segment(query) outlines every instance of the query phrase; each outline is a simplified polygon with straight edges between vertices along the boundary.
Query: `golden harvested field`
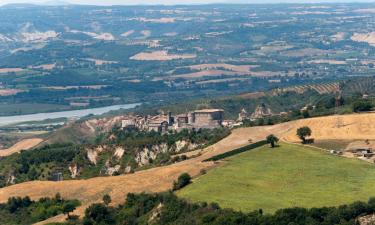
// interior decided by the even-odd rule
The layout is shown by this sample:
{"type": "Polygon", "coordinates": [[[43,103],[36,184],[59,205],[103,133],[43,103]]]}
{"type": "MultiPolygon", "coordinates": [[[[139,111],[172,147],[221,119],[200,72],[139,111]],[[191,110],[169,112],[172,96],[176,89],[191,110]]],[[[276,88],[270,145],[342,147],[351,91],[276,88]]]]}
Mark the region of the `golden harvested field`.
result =
{"type": "Polygon", "coordinates": [[[338,60],[337,60],[322,59],[318,60],[312,60],[307,62],[307,63],[314,64],[323,64],[338,65],[345,65],[346,63],[346,61],[338,60]]]}
{"type": "Polygon", "coordinates": [[[25,70],[21,68],[0,68],[0,73],[4,73],[17,72],[21,72],[25,70]]]}
{"type": "MultiPolygon", "coordinates": [[[[375,113],[368,113],[364,114],[357,114],[338,116],[332,116],[300,120],[271,126],[244,128],[235,129],[228,137],[213,145],[204,149],[199,157],[191,159],[172,165],[150,169],[126,175],[110,177],[101,177],[85,180],[64,181],[60,182],[38,181],[28,182],[7,187],[0,189],[0,202],[5,202],[11,196],[29,196],[33,199],[38,199],[47,196],[52,196],[59,192],[66,198],[75,198],[81,200],[84,204],[74,213],[82,215],[86,207],[95,202],[101,201],[102,196],[107,193],[111,195],[114,204],[118,204],[123,202],[127,193],[132,192],[156,192],[165,191],[169,189],[174,181],[181,173],[186,172],[193,176],[197,176],[201,169],[208,169],[217,165],[211,162],[204,163],[201,161],[208,158],[248,144],[250,139],[252,142],[263,140],[268,134],[274,134],[285,141],[295,142],[299,141],[295,134],[297,129],[302,126],[309,126],[313,133],[312,137],[318,140],[336,139],[340,140],[353,139],[375,139],[375,125],[371,122],[375,120],[375,113]]],[[[47,221],[62,221],[65,217],[59,216],[47,221]]]]}
{"type": "Polygon", "coordinates": [[[193,54],[180,54],[182,55],[174,54],[169,54],[168,51],[166,51],[162,50],[164,51],[145,52],[141,52],[129,58],[133,60],[146,61],[166,61],[178,59],[189,59],[194,58],[197,56],[193,54]]]}
{"type": "Polygon", "coordinates": [[[17,93],[24,92],[23,90],[17,89],[0,89],[0,96],[7,96],[16,95],[17,93]]]}
{"type": "Polygon", "coordinates": [[[34,138],[30,139],[25,139],[20,141],[11,147],[7,149],[0,150],[0,157],[4,157],[21,151],[22,150],[28,150],[36,146],[42,142],[43,142],[43,139],[37,138],[34,138]]]}
{"type": "Polygon", "coordinates": [[[295,134],[296,134],[296,129],[302,126],[309,126],[312,131],[312,138],[318,139],[334,139],[338,140],[355,139],[359,140],[364,139],[375,139],[375,125],[373,122],[375,119],[375,113],[365,113],[361,114],[341,115],[334,116],[321,117],[302,120],[294,121],[289,123],[292,128],[282,136],[285,141],[295,142],[299,141],[295,134]]]}
{"type": "Polygon", "coordinates": [[[375,32],[370,32],[372,33],[357,33],[353,34],[353,37],[352,35],[351,40],[358,42],[365,42],[373,46],[375,46],[375,32]]]}

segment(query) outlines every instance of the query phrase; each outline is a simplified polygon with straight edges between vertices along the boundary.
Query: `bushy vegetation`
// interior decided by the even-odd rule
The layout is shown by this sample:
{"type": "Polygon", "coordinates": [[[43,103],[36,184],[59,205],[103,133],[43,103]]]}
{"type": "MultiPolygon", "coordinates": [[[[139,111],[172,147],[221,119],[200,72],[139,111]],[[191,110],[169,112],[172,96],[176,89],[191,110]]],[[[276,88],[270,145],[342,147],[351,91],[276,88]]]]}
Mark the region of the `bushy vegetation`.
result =
{"type": "Polygon", "coordinates": [[[346,205],[342,205],[338,207],[328,207],[305,209],[307,208],[291,208],[278,210],[273,214],[263,214],[262,209],[247,213],[240,212],[229,209],[222,209],[217,203],[189,203],[181,199],[170,193],[162,193],[158,194],[128,194],[125,204],[115,208],[106,206],[103,204],[96,204],[92,205],[86,210],[84,218],[82,222],[77,221],[75,224],[93,225],[105,224],[140,225],[152,224],[159,225],[170,225],[174,224],[185,225],[283,225],[290,225],[294,224],[303,225],[354,225],[359,216],[367,215],[375,212],[375,199],[371,198],[368,202],[356,202],[346,205]]]}
{"type": "MultiPolygon", "coordinates": [[[[217,142],[230,134],[230,130],[226,128],[191,130],[184,130],[180,132],[172,132],[164,134],[156,132],[148,132],[135,129],[129,129],[123,130],[119,128],[114,128],[111,132],[98,136],[95,145],[83,144],[57,144],[45,146],[31,151],[24,151],[19,154],[14,154],[4,158],[0,158],[0,187],[14,183],[18,183],[31,180],[48,180],[55,179],[56,174],[61,174],[64,179],[72,179],[70,175],[69,166],[77,166],[80,172],[77,178],[88,178],[107,175],[105,170],[108,165],[121,165],[121,170],[114,175],[123,172],[126,167],[130,166],[132,170],[141,169],[135,159],[138,152],[143,151],[145,147],[150,149],[154,146],[166,144],[167,148],[167,152],[156,152],[157,156],[154,160],[150,161],[146,168],[153,166],[164,165],[188,159],[182,156],[175,158],[171,156],[176,153],[176,141],[184,141],[199,149],[217,142]],[[93,149],[103,145],[107,146],[107,150],[98,154],[98,158],[96,164],[91,163],[86,152],[88,148],[93,149]],[[121,147],[127,151],[120,159],[113,156],[116,147],[121,147]]],[[[191,150],[187,147],[180,149],[178,153],[191,150]]]]}
{"type": "Polygon", "coordinates": [[[21,198],[19,197],[13,197],[8,199],[7,203],[0,204],[0,224],[5,225],[14,225],[19,224],[24,225],[33,224],[37,222],[42,221],[54,216],[64,213],[68,208],[71,209],[70,212],[80,205],[80,202],[76,200],[66,200],[62,199],[60,195],[56,194],[55,198],[42,198],[38,201],[33,201],[28,197],[21,198]]]}
{"type": "Polygon", "coordinates": [[[177,141],[185,140],[191,143],[200,145],[202,147],[213,144],[222,139],[230,134],[230,130],[226,128],[206,129],[191,130],[185,129],[179,132],[171,131],[165,134],[161,134],[157,132],[151,131],[152,132],[145,131],[141,131],[137,129],[128,129],[114,128],[112,132],[110,133],[99,142],[103,141],[108,140],[108,137],[114,137],[107,143],[124,146],[128,148],[141,148],[157,144],[165,143],[169,146],[173,146],[177,141]]]}
{"type": "Polygon", "coordinates": [[[177,182],[176,180],[173,184],[173,186],[172,190],[175,191],[176,191],[188,185],[188,183],[189,185],[191,181],[191,177],[188,173],[184,173],[182,174],[178,177],[177,182]]]}

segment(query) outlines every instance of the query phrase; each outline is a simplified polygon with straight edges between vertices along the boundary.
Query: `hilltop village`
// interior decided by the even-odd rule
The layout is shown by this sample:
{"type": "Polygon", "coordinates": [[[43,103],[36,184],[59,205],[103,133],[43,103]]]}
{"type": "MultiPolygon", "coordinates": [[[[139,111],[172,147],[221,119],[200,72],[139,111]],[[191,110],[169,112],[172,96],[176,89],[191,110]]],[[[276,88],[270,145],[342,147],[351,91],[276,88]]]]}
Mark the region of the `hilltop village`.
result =
{"type": "Polygon", "coordinates": [[[197,110],[182,114],[174,115],[170,112],[152,116],[127,115],[122,120],[122,128],[137,128],[141,130],[154,131],[164,133],[170,130],[173,130],[178,132],[184,129],[214,129],[220,127],[227,127],[231,128],[237,126],[241,126],[245,120],[255,121],[257,119],[270,117],[277,114],[271,113],[273,112],[263,104],[258,106],[254,112],[250,114],[244,109],[241,110],[237,120],[224,120],[224,109],[205,109],[197,110]]]}

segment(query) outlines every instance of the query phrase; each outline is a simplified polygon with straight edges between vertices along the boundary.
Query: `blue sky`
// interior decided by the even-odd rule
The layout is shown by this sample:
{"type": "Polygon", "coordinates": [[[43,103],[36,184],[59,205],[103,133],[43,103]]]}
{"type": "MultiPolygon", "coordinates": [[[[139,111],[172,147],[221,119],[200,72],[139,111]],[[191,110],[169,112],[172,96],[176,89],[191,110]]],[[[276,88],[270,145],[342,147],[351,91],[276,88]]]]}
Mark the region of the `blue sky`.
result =
{"type": "MultiPolygon", "coordinates": [[[[196,4],[217,3],[278,3],[282,2],[299,3],[308,3],[331,2],[375,2],[375,0],[66,0],[65,2],[80,4],[105,5],[125,5],[148,4],[164,4],[168,5],[179,4],[196,4]]],[[[0,5],[12,3],[40,3],[47,2],[50,0],[0,0],[0,5]]]]}

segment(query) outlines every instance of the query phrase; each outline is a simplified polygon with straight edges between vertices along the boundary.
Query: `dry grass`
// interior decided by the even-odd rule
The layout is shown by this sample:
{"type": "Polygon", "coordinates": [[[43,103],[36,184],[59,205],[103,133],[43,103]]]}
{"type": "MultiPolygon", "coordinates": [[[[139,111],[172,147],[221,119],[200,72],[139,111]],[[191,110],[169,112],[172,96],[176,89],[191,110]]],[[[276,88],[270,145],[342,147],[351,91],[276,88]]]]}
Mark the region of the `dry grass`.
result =
{"type": "Polygon", "coordinates": [[[375,32],[370,32],[372,33],[357,33],[353,34],[353,37],[352,35],[351,40],[358,42],[365,42],[373,46],[375,46],[375,32]]]}
{"type": "MultiPolygon", "coordinates": [[[[304,126],[309,126],[313,133],[312,138],[319,140],[334,139],[338,140],[355,139],[375,139],[375,124],[371,122],[375,120],[375,113],[368,113],[366,114],[357,114],[338,116],[332,116],[300,120],[271,126],[244,128],[235,129],[228,137],[217,143],[203,150],[199,157],[191,159],[172,165],[137,172],[133,174],[111,177],[101,177],[85,180],[79,180],[56,182],[36,181],[19,184],[0,189],[0,202],[5,202],[11,196],[29,196],[33,199],[55,195],[58,191],[66,198],[82,200],[83,204],[75,213],[81,215],[83,214],[85,208],[92,203],[100,201],[104,194],[110,194],[115,205],[123,202],[127,193],[132,192],[155,192],[166,191],[171,187],[172,183],[181,173],[186,172],[193,176],[197,176],[201,169],[210,169],[216,165],[212,163],[202,163],[203,160],[214,156],[248,144],[250,139],[254,142],[259,140],[263,140],[268,134],[274,134],[285,141],[298,142],[296,135],[297,128],[304,126]]],[[[47,221],[62,221],[65,217],[59,216],[47,221]]]]}
{"type": "Polygon", "coordinates": [[[11,147],[7,149],[0,150],[0,157],[5,157],[15,153],[17,153],[23,150],[28,150],[38,145],[42,142],[43,142],[43,139],[37,138],[33,138],[31,139],[25,139],[20,141],[11,147]]]}
{"type": "Polygon", "coordinates": [[[180,54],[182,55],[176,54],[169,54],[168,51],[162,50],[163,51],[144,52],[139,53],[129,58],[133,60],[148,61],[166,61],[178,59],[189,59],[194,58],[197,56],[193,54],[180,54]]]}
{"type": "Polygon", "coordinates": [[[363,114],[339,115],[331,116],[314,118],[290,122],[292,128],[282,136],[284,140],[294,142],[298,142],[299,140],[296,135],[297,128],[304,126],[309,126],[312,131],[312,138],[324,140],[325,139],[334,139],[338,140],[355,139],[359,140],[364,139],[375,139],[375,125],[373,122],[375,118],[375,113],[367,113],[363,114]]]}
{"type": "Polygon", "coordinates": [[[21,72],[25,70],[21,68],[0,68],[0,73],[4,73],[17,72],[21,72]]]}
{"type": "Polygon", "coordinates": [[[100,66],[108,64],[115,64],[119,62],[117,61],[110,61],[98,59],[86,58],[84,59],[91,62],[94,62],[96,66],[100,66]]]}
{"type": "Polygon", "coordinates": [[[16,95],[17,93],[24,92],[24,90],[16,89],[0,89],[0,96],[7,96],[16,95]]]}
{"type": "Polygon", "coordinates": [[[56,63],[51,63],[53,64],[44,64],[36,66],[32,66],[29,68],[36,69],[51,70],[55,68],[56,67],[56,63]]]}

